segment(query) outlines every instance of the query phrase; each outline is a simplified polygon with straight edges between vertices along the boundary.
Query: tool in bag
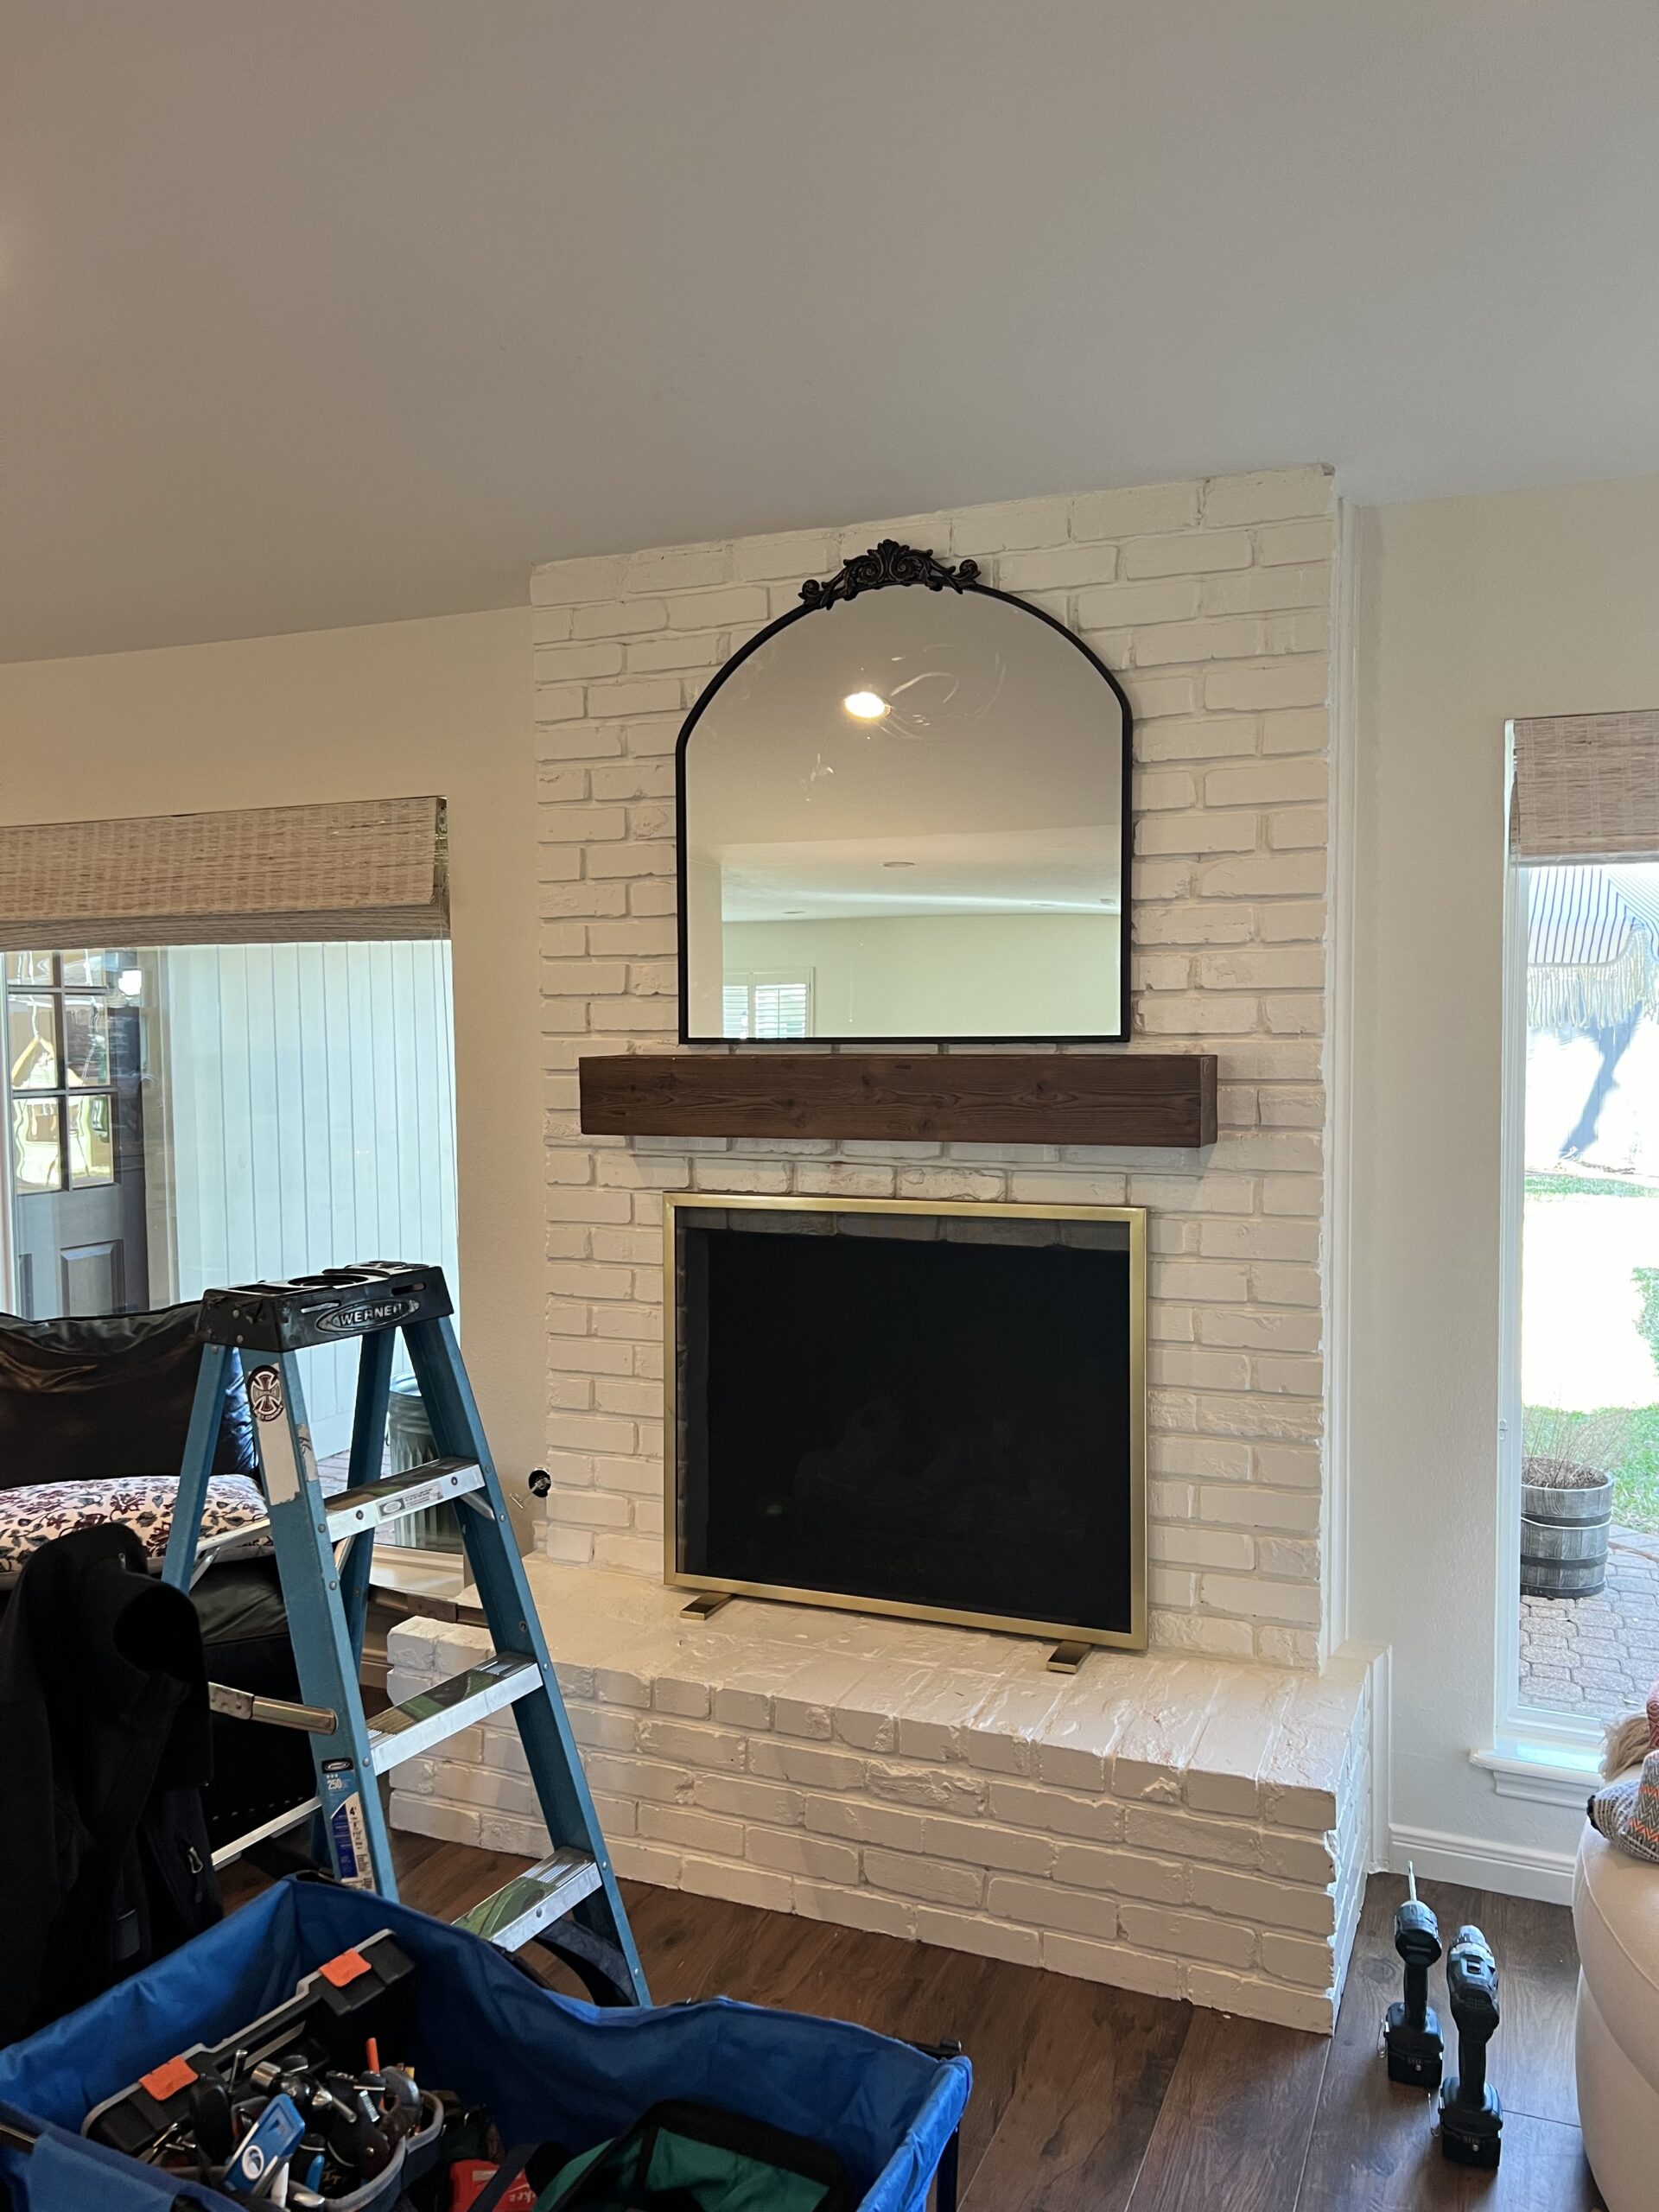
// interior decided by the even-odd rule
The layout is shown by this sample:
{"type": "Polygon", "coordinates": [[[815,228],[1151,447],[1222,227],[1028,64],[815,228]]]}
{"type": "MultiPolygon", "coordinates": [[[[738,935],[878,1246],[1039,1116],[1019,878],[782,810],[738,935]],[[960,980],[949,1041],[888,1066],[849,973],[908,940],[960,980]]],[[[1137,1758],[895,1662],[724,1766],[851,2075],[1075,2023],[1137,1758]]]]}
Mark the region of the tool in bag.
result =
{"type": "Polygon", "coordinates": [[[150,2069],[135,2083],[92,2107],[80,2129],[94,2140],[141,2159],[151,2156],[163,2136],[206,2129],[229,2146],[231,2092],[241,2085],[272,2088],[301,2062],[285,2067],[276,2063],[285,2053],[304,2052],[306,2067],[346,2067],[366,2050],[369,2037],[401,2048],[413,2027],[413,1963],[384,1929],[303,1976],[291,1998],[213,2044],[198,2043],[150,2069]]]}
{"type": "Polygon", "coordinates": [[[316,1797],[213,1853],[219,1864],[320,1810],[333,1871],[341,1882],[396,1898],[396,1879],[378,1777],[511,1707],[552,1847],[547,1855],[467,1913],[458,1924],[510,1950],[535,1939],[569,1963],[599,2004],[647,2004],[647,1988],[452,1325],[453,1306],[440,1268],[377,1261],[295,1279],[206,1292],[200,1308],[204,1351],[163,1572],[167,1581],[186,1589],[200,1569],[200,1522],[226,1381],[236,1358],[244,1370],[270,1529],[303,1701],[296,1704],[213,1688],[214,1709],[308,1731],[317,1777],[316,1797]],[[446,1501],[457,1505],[468,1563],[494,1647],[492,1656],[366,1721],[359,1682],[374,1535],[386,1522],[446,1501]],[[347,1488],[324,1496],[305,1414],[297,1352],[356,1339],[360,1350],[347,1488]],[[402,1474],[381,1474],[395,1342],[401,1332],[439,1457],[402,1474]]]}
{"type": "Polygon", "coordinates": [[[410,2069],[379,2062],[383,2037],[404,2049],[415,2028],[414,1966],[384,1929],[303,1976],[291,1998],[213,2044],[199,2044],[145,2072],[139,2081],[92,2108],[81,2126],[84,2135],[166,2171],[193,2178],[250,2202],[361,2208],[389,2203],[438,2157],[444,2120],[442,2100],[421,2090],[410,2069]]]}

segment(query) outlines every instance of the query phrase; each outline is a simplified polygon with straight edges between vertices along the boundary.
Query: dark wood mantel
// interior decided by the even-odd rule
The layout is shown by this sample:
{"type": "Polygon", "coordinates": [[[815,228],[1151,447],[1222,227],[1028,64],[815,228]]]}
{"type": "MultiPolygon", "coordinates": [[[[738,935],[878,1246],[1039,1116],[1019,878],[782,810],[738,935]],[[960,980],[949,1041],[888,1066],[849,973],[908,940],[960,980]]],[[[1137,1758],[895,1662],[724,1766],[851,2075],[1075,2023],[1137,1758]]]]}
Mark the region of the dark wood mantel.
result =
{"type": "Polygon", "coordinates": [[[586,1134],[632,1136],[803,1137],[867,1141],[939,1141],[1192,1148],[1211,1144],[1217,1135],[1217,1058],[1209,1054],[1109,1052],[885,1054],[851,1050],[834,1052],[667,1052],[588,1057],[579,1062],[581,1127],[586,1134]]]}

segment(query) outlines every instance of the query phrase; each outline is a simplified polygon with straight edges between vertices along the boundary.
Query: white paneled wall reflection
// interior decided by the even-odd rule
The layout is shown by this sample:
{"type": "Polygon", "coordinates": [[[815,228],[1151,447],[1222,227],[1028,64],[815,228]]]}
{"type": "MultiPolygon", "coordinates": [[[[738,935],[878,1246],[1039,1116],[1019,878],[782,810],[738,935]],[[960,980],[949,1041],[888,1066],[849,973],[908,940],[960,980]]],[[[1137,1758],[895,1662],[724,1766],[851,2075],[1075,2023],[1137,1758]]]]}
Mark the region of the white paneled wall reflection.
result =
{"type": "MultiPolygon", "coordinates": [[[[391,1257],[441,1262],[455,1287],[456,1216],[453,1022],[449,944],[424,942],[187,947],[156,953],[144,1106],[154,1302],[196,1297],[205,1287],[289,1275],[359,1260],[391,1257]]],[[[305,1353],[305,1388],[319,1454],[342,1449],[349,1438],[357,1351],[345,1345],[305,1353]]]]}

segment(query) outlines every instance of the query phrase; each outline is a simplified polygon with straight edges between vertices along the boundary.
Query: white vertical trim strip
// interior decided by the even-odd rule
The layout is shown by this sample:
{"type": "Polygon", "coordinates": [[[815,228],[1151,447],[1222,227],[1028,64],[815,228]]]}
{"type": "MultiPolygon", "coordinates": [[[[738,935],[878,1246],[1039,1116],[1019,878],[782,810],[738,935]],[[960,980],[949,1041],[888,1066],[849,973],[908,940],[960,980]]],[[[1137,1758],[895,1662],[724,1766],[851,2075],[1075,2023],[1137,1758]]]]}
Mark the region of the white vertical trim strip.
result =
{"type": "Polygon", "coordinates": [[[1326,984],[1329,1031],[1325,1071],[1326,1098],[1324,1301],[1325,1414],[1323,1555],[1325,1651],[1335,1650],[1348,1639],[1350,1614],[1349,1491],[1351,1478],[1348,1373],[1351,1296],[1354,1007],[1354,881],[1357,836],[1356,747],[1358,723],[1356,645],[1360,543],[1355,509],[1346,501],[1338,504],[1329,754],[1331,826],[1327,883],[1326,984]]]}
{"type": "MultiPolygon", "coordinates": [[[[1520,1712],[1518,1584],[1506,1569],[1519,1558],[1522,1439],[1521,1306],[1524,1211],[1524,1159],[1527,1013],[1527,871],[1506,857],[1504,887],[1502,1058],[1498,1414],[1495,1459],[1497,1484],[1495,1587],[1497,1592],[1492,1734],[1510,1732],[1520,1712]]],[[[1513,725],[1505,729],[1507,791],[1515,773],[1513,725]]]]}

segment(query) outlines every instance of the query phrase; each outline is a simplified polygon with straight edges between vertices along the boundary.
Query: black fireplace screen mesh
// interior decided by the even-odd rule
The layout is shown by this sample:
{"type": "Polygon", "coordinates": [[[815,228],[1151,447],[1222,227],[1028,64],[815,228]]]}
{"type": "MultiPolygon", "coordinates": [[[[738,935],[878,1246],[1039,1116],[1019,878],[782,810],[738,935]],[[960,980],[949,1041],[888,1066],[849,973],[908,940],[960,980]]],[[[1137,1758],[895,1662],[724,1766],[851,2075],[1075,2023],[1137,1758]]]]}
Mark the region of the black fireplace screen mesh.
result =
{"type": "Polygon", "coordinates": [[[823,1212],[809,1216],[719,1208],[683,1209],[676,1223],[677,1538],[680,1571],[712,1579],[1115,1632],[1130,1632],[1135,1529],[1132,1417],[1131,1269],[1128,1223],[823,1212]]]}

